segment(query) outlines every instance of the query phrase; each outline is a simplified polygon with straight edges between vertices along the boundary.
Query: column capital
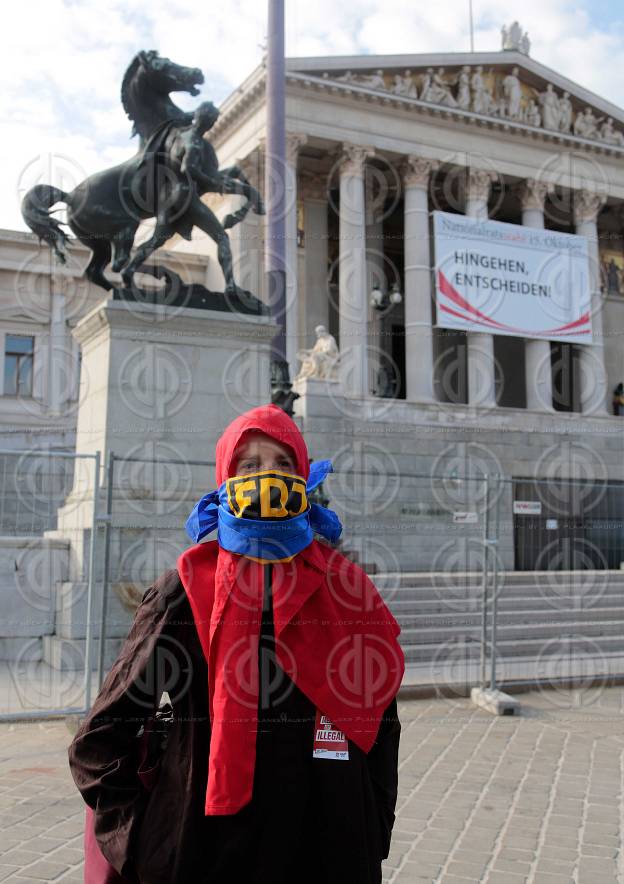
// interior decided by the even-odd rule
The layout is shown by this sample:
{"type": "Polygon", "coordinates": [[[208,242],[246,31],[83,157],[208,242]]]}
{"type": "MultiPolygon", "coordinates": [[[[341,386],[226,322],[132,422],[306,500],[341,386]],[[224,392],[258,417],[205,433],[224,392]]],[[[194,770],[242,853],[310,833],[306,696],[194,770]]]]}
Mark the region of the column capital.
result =
{"type": "Polygon", "coordinates": [[[429,178],[431,173],[439,168],[439,161],[425,158],[412,154],[405,157],[401,165],[401,171],[403,182],[405,187],[417,187],[427,189],[429,184],[429,178]]]}
{"type": "Polygon", "coordinates": [[[574,220],[576,224],[587,222],[596,222],[598,213],[606,201],[606,194],[598,193],[594,191],[584,190],[574,190],[574,220]]]}
{"type": "Polygon", "coordinates": [[[289,165],[294,166],[296,165],[299,150],[307,141],[308,136],[304,133],[290,132],[286,132],[286,160],[289,165]]]}
{"type": "Polygon", "coordinates": [[[237,158],[235,164],[239,166],[252,185],[259,189],[263,189],[265,151],[266,143],[264,138],[247,156],[241,158],[237,158]]]}
{"type": "Polygon", "coordinates": [[[467,170],[466,188],[467,198],[470,200],[487,202],[490,192],[491,185],[498,177],[495,172],[488,170],[483,170],[470,167],[467,170]]]}
{"type": "Polygon", "coordinates": [[[315,173],[308,170],[303,170],[300,174],[300,184],[299,191],[303,200],[312,200],[320,202],[327,201],[327,173],[315,173]]]}
{"type": "Polygon", "coordinates": [[[522,210],[538,210],[543,211],[545,200],[548,194],[554,190],[554,184],[532,178],[528,178],[521,182],[517,187],[517,191],[521,204],[522,210]]]}
{"type": "Polygon", "coordinates": [[[340,159],[340,168],[342,174],[352,176],[363,177],[365,169],[366,160],[374,155],[375,152],[373,147],[356,145],[348,143],[344,143],[340,159]]]}

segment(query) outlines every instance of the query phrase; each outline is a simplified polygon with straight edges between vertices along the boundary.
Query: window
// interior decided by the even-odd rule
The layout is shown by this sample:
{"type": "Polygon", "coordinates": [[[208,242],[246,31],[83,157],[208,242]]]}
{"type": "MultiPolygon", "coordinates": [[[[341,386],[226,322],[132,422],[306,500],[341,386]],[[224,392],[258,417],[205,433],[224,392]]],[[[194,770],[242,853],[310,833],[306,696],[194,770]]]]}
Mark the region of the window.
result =
{"type": "Polygon", "coordinates": [[[6,335],[5,344],[4,395],[23,397],[32,397],[33,370],[34,337],[19,335],[6,335]]]}

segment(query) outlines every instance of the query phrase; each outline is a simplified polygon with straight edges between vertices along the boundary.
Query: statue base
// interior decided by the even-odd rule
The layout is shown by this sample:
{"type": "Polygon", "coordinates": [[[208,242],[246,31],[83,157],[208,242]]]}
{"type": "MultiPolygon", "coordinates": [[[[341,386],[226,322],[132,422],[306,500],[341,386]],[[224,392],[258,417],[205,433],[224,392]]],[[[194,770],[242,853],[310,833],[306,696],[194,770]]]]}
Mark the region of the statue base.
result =
{"type": "Polygon", "coordinates": [[[268,307],[260,300],[248,291],[242,289],[235,293],[214,292],[199,284],[180,284],[176,281],[173,285],[169,283],[160,288],[142,289],[135,286],[123,288],[114,288],[112,292],[113,300],[180,308],[199,309],[259,316],[269,315],[268,307]]]}

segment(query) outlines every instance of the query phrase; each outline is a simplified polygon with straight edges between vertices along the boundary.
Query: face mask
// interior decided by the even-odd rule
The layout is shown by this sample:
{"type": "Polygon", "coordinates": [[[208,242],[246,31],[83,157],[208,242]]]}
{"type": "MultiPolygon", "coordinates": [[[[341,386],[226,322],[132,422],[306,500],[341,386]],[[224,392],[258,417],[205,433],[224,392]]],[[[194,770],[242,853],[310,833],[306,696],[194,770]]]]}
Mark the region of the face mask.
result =
{"type": "Polygon", "coordinates": [[[230,551],[263,560],[287,560],[284,549],[290,557],[312,542],[315,532],[333,543],[339,539],[342,529],[338,515],[316,503],[309,503],[308,494],[315,490],[333,469],[330,460],[312,462],[308,481],[295,474],[279,470],[266,470],[229,478],[216,489],[203,496],[194,507],[186,522],[186,532],[193,542],[197,543],[217,528],[219,545],[230,551]]]}
{"type": "Polygon", "coordinates": [[[257,519],[274,521],[295,517],[305,512],[308,508],[308,503],[305,480],[301,477],[281,470],[263,470],[244,475],[233,477],[225,481],[225,491],[230,510],[236,518],[257,519]]]}

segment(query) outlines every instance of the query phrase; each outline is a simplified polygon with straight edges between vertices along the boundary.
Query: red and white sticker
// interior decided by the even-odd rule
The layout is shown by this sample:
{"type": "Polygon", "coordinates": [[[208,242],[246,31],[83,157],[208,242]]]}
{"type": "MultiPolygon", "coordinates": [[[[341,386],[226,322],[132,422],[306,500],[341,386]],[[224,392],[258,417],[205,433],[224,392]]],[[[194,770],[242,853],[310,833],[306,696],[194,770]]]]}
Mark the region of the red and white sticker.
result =
{"type": "Polygon", "coordinates": [[[333,726],[331,721],[317,709],[316,713],[313,751],[313,757],[334,760],[348,760],[349,756],[347,739],[344,733],[333,726]]]}

